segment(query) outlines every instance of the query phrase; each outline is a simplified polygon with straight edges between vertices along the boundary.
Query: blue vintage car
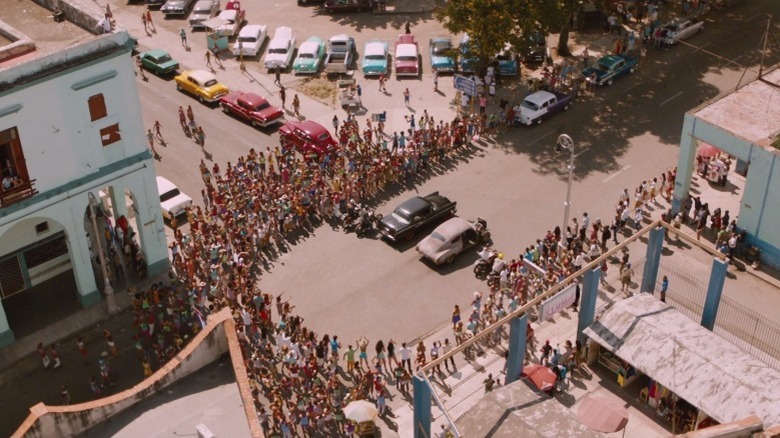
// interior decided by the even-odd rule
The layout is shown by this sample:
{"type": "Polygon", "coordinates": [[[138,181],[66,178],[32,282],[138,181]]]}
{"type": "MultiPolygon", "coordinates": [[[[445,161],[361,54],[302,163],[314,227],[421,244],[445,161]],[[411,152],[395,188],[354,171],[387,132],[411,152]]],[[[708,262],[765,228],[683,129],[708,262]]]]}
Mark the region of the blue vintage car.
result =
{"type": "Polygon", "coordinates": [[[361,70],[365,76],[387,74],[388,70],[388,46],[387,42],[379,40],[371,40],[366,43],[362,60],[361,70]]]}
{"type": "Polygon", "coordinates": [[[453,44],[450,38],[439,37],[441,38],[434,38],[429,41],[429,47],[430,59],[432,70],[441,73],[450,73],[455,71],[455,61],[452,55],[453,44]]]}
{"type": "Polygon", "coordinates": [[[470,50],[470,38],[468,34],[465,34],[462,39],[459,47],[460,53],[460,69],[461,73],[472,73],[476,70],[477,58],[471,55],[470,50]]]}
{"type": "Polygon", "coordinates": [[[292,69],[295,74],[316,74],[319,70],[325,55],[325,42],[317,36],[311,36],[303,43],[302,43],[298,50],[297,56],[294,61],[292,69]]]}
{"type": "Polygon", "coordinates": [[[622,55],[609,55],[601,58],[597,61],[596,66],[587,68],[582,71],[583,76],[590,81],[594,81],[598,85],[613,85],[614,79],[629,73],[633,73],[638,66],[638,59],[622,55]]]}
{"type": "Polygon", "coordinates": [[[510,43],[506,43],[504,49],[496,55],[496,61],[498,65],[498,74],[502,76],[513,76],[518,74],[518,62],[516,52],[510,43]]]}

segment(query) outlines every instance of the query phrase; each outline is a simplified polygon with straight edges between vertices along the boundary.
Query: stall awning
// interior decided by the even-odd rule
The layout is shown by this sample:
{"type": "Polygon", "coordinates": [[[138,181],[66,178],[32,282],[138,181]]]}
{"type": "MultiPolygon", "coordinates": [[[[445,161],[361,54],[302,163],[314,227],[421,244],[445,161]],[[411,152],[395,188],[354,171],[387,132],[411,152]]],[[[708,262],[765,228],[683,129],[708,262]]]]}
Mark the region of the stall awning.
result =
{"type": "Polygon", "coordinates": [[[780,373],[649,294],[640,294],[616,303],[583,333],[622,359],[721,423],[731,422],[754,414],[763,420],[765,428],[780,424],[780,373]]]}

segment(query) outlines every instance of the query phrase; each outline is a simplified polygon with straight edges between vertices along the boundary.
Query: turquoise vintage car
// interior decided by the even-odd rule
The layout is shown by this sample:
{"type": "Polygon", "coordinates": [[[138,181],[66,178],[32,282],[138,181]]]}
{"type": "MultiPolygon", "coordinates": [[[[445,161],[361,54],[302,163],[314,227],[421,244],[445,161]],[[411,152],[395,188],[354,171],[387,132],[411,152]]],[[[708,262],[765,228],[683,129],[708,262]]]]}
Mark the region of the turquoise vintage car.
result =
{"type": "Polygon", "coordinates": [[[320,37],[312,36],[302,43],[298,50],[298,54],[294,61],[292,69],[294,73],[301,74],[316,74],[319,70],[325,55],[325,43],[320,37]]]}
{"type": "Polygon", "coordinates": [[[449,38],[442,37],[438,38],[434,38],[429,40],[429,49],[431,66],[433,70],[439,73],[451,73],[455,71],[455,61],[452,55],[453,47],[452,40],[449,38]]]}
{"type": "Polygon", "coordinates": [[[622,55],[607,55],[598,60],[595,67],[590,67],[582,71],[583,76],[589,81],[594,81],[598,85],[612,85],[615,78],[634,72],[638,64],[638,59],[622,55]]]}
{"type": "Polygon", "coordinates": [[[496,55],[496,59],[498,66],[498,74],[502,76],[513,76],[518,74],[518,62],[516,53],[510,43],[506,43],[504,49],[496,55]]]}
{"type": "Polygon", "coordinates": [[[386,75],[388,71],[388,46],[387,42],[378,40],[370,40],[365,45],[361,68],[364,75],[367,76],[384,74],[386,75]]]}
{"type": "Polygon", "coordinates": [[[148,70],[159,76],[161,76],[175,72],[179,67],[179,63],[170,56],[166,51],[159,49],[156,49],[141,53],[138,56],[143,67],[148,70]]]}

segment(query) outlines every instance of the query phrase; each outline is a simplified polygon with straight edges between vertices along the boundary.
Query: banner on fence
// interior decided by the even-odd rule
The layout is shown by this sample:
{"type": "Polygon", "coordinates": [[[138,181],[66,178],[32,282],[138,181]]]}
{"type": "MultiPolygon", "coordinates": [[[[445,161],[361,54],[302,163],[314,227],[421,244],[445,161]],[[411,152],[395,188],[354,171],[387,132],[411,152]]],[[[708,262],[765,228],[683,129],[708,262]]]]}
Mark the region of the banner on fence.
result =
{"type": "Polygon", "coordinates": [[[540,308],[540,315],[539,322],[546,321],[554,315],[564,309],[570,306],[574,303],[576,295],[576,284],[572,284],[541,303],[540,308]]]}

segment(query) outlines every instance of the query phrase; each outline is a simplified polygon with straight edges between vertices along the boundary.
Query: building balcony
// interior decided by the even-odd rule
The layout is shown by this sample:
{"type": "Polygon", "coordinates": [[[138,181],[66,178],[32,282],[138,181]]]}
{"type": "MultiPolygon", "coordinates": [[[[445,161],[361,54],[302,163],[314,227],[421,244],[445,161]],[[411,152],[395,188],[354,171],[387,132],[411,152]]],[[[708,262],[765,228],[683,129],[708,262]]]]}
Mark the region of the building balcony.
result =
{"type": "Polygon", "coordinates": [[[0,186],[0,209],[14,204],[30,197],[31,197],[39,192],[34,187],[35,180],[30,180],[28,181],[17,181],[10,189],[5,189],[0,186]]]}

